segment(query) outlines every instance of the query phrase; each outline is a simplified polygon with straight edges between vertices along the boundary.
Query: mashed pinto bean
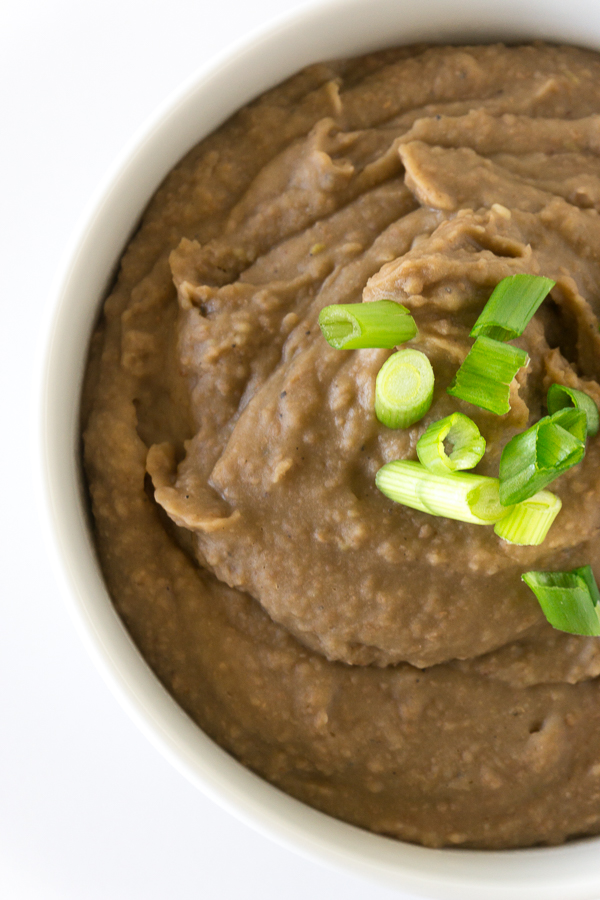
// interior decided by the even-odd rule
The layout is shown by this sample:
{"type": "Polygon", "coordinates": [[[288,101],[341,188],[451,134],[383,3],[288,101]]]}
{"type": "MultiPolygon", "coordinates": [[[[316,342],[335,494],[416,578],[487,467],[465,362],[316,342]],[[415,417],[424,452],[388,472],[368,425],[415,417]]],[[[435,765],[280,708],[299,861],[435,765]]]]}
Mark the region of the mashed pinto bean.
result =
{"type": "Polygon", "coordinates": [[[500,452],[509,439],[544,415],[546,390],[554,381],[585,391],[600,404],[600,57],[586,50],[539,46],[412,47],[311,67],[253,102],[190,152],[156,193],[126,254],[92,344],[83,401],[85,460],[102,566],[116,607],[145,658],[188,714],[231,755],[287,792],[326,812],[374,831],[432,846],[518,847],[600,832],[600,641],[553,631],[519,574],[530,569],[568,569],[600,561],[600,439],[589,439],[585,460],[552,485],[564,507],[541,547],[509,546],[487,528],[433,517],[393,504],[375,489],[374,474],[386,461],[415,457],[415,443],[428,425],[458,409],[474,418],[488,444],[478,472],[497,476],[500,452]],[[433,403],[425,418],[407,430],[390,431],[374,415],[374,380],[390,350],[334,351],[321,337],[316,319],[323,305],[384,298],[405,304],[417,320],[420,335],[408,345],[426,353],[437,377],[433,403]],[[500,418],[450,397],[445,390],[470,347],[469,332],[496,283],[517,271],[545,275],[558,283],[519,339],[531,359],[511,387],[511,412],[500,418]]]}

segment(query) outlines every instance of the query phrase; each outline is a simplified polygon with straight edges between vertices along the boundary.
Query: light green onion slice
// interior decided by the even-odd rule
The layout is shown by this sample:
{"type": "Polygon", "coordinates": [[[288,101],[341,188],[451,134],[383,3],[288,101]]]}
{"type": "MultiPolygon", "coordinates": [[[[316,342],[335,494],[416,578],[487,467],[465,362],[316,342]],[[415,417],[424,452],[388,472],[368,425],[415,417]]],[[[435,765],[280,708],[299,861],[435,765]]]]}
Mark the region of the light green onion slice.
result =
{"type": "Polygon", "coordinates": [[[600,618],[598,612],[598,589],[590,567],[586,566],[567,572],[526,572],[521,578],[530,588],[537,598],[548,621],[555,629],[572,634],[590,636],[600,636],[600,618]]]}
{"type": "Polygon", "coordinates": [[[508,341],[520,336],[546,296],[555,285],[554,281],[544,277],[526,274],[517,274],[505,278],[497,285],[471,331],[471,337],[485,336],[500,341],[508,341]]]}
{"type": "Polygon", "coordinates": [[[581,391],[558,384],[553,384],[549,389],[547,399],[548,412],[552,414],[564,408],[575,408],[585,411],[587,422],[587,436],[593,436],[599,431],[600,419],[598,408],[594,400],[587,394],[581,391]]]}
{"type": "Polygon", "coordinates": [[[492,525],[510,512],[500,503],[498,479],[469,473],[459,473],[447,475],[436,475],[416,461],[398,460],[386,464],[376,474],[376,485],[386,496],[398,503],[429,514],[476,524],[492,525]]]}
{"type": "Polygon", "coordinates": [[[553,522],[560,510],[562,505],[561,500],[549,491],[540,491],[528,499],[515,505],[509,514],[496,524],[494,530],[497,535],[508,542],[516,545],[535,546],[540,544],[544,541],[553,522]]]}
{"type": "Polygon", "coordinates": [[[581,460],[585,452],[586,415],[582,410],[566,409],[542,419],[526,431],[517,435],[504,447],[500,461],[500,497],[503,504],[510,505],[527,500],[581,460]]]}
{"type": "Polygon", "coordinates": [[[434,383],[433,369],[426,355],[419,351],[411,349],[403,349],[391,355],[381,368],[376,378],[375,407],[376,417],[389,428],[406,428],[422,418],[431,406],[434,383]]]}
{"type": "Polygon", "coordinates": [[[432,472],[443,475],[475,467],[484,455],[486,443],[477,426],[471,419],[462,413],[456,412],[435,423],[431,424],[417,442],[416,451],[421,463],[432,472]],[[452,450],[448,455],[445,443],[452,445],[452,450]]]}
{"type": "Polygon", "coordinates": [[[323,308],[319,315],[319,325],[324,336],[330,345],[336,349],[384,348],[390,349],[415,337],[419,331],[407,308],[391,300],[381,300],[369,303],[363,303],[332,305],[323,308]]]}
{"type": "Polygon", "coordinates": [[[507,413],[510,409],[509,399],[511,382],[520,368],[526,365],[528,361],[527,353],[521,349],[483,336],[478,337],[447,390],[451,395],[499,415],[507,413]]]}

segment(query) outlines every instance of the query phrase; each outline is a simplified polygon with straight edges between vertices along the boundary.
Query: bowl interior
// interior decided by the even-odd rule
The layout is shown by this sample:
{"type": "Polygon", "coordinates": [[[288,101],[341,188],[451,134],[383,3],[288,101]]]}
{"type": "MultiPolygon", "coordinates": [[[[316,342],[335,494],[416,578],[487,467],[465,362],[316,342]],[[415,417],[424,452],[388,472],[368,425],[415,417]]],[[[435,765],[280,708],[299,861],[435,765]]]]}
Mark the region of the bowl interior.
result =
{"type": "Polygon", "coordinates": [[[248,824],[289,847],[321,861],[356,871],[422,896],[444,898],[514,897],[585,900],[600,896],[599,838],[557,847],[508,852],[434,851],[375,836],[323,815],[290,798],[242,767],[209,739],[172,700],[140,656],[112,606],[95,556],[80,468],[79,397],[90,335],[123,249],[156,186],[185,152],[245,103],[305,65],[323,59],[353,55],[386,46],[416,42],[469,42],[546,40],[600,48],[600,16],[591,16],[587,0],[537,0],[497,3],[486,0],[334,0],[310,3],[244,39],[201,69],[159,109],[118,160],[93,199],[67,253],[47,316],[45,353],[39,370],[38,441],[40,492],[44,521],[55,570],[84,643],[115,695],[151,741],[193,783],[248,824]]]}

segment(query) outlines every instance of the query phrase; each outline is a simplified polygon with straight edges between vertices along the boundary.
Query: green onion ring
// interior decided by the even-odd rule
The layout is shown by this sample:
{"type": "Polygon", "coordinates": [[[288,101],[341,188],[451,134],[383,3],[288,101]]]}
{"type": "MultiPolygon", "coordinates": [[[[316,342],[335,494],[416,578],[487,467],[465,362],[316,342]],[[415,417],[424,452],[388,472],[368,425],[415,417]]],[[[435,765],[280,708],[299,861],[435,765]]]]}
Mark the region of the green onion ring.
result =
{"type": "Polygon", "coordinates": [[[375,413],[380,422],[390,428],[406,428],[422,418],[431,406],[434,384],[434,375],[430,362],[424,353],[413,349],[403,349],[391,355],[381,368],[376,378],[375,403],[375,413]]]}
{"type": "Polygon", "coordinates": [[[391,300],[384,300],[367,303],[341,304],[324,307],[319,314],[319,325],[324,336],[330,345],[336,349],[384,348],[390,349],[415,337],[418,332],[414,319],[405,307],[391,300]]]}
{"type": "Polygon", "coordinates": [[[548,413],[553,414],[564,408],[576,408],[585,412],[587,421],[587,436],[593,436],[598,432],[600,423],[600,415],[595,401],[586,393],[560,384],[552,384],[548,390],[547,401],[548,413]]]}
{"type": "Polygon", "coordinates": [[[429,470],[438,474],[449,474],[457,471],[474,468],[484,455],[486,443],[477,426],[471,419],[462,413],[456,412],[429,426],[417,443],[416,449],[420,462],[429,470]],[[453,447],[452,453],[447,454],[444,443],[449,442],[453,447]]]}
{"type": "Polygon", "coordinates": [[[555,629],[572,634],[588,636],[600,636],[600,618],[598,614],[598,589],[590,566],[585,566],[566,572],[547,572],[531,571],[522,575],[522,579],[534,593],[548,621],[555,629]]]}
{"type": "Polygon", "coordinates": [[[508,341],[522,335],[525,328],[551,289],[555,286],[555,282],[545,277],[526,274],[516,274],[505,278],[497,285],[471,331],[471,337],[485,336],[500,341],[508,341]]]}

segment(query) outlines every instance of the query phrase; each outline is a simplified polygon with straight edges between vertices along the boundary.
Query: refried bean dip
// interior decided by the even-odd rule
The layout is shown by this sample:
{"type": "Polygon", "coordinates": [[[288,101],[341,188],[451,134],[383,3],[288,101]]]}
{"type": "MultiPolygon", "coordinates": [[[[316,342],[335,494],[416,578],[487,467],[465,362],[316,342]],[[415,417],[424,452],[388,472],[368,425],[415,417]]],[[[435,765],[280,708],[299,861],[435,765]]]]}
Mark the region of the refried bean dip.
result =
{"type": "Polygon", "coordinates": [[[241,762],[290,794],[329,814],[374,831],[431,846],[518,847],[600,832],[600,640],[554,631],[519,575],[529,570],[564,570],[600,562],[600,439],[590,439],[584,461],[552,484],[564,507],[543,545],[523,548],[498,539],[493,529],[426,515],[391,502],[374,487],[376,470],[393,459],[415,459],[415,442],[429,424],[459,409],[474,419],[488,443],[478,473],[496,476],[502,446],[545,414],[546,389],[555,382],[578,388],[600,402],[600,57],[586,50],[539,46],[410,47],[308,68],[250,104],[190,152],[159,188],[128,248],[92,344],[83,401],[85,459],[100,558],[115,606],[140,650],[167,689],[204,731],[241,762]],[[388,430],[374,416],[374,380],[390,350],[335,351],[323,339],[316,321],[322,306],[390,298],[408,307],[420,330],[411,346],[427,354],[436,376],[433,404],[424,419],[407,429],[388,430]],[[447,395],[446,389],[470,347],[469,332],[497,282],[514,273],[542,274],[557,284],[516,343],[531,357],[511,387],[511,412],[499,417],[447,395]]]}

